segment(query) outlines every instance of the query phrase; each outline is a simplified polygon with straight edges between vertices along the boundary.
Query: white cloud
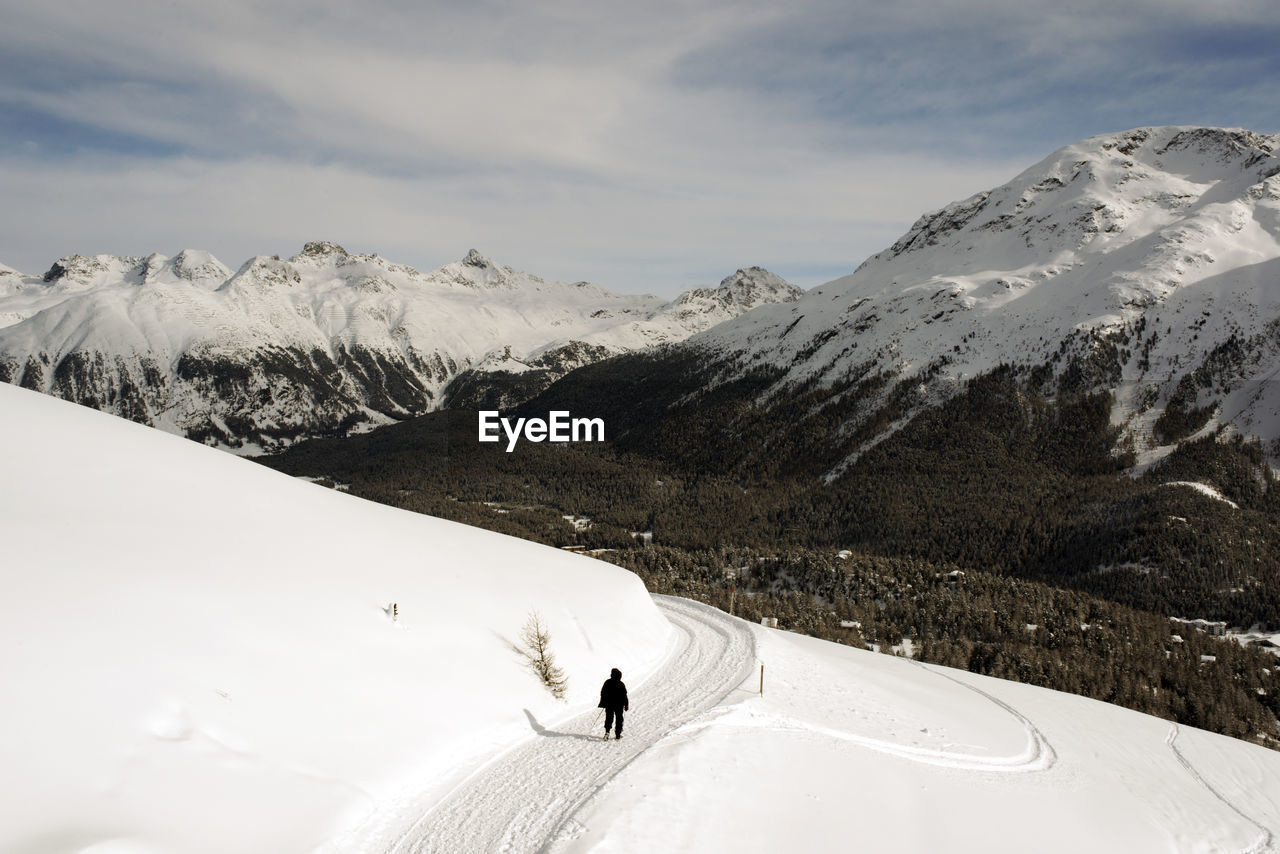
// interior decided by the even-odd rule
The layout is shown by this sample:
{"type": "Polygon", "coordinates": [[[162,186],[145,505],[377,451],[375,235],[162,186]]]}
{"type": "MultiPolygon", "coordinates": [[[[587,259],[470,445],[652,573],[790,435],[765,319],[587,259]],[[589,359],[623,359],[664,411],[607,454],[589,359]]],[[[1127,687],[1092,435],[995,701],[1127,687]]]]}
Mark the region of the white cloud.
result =
{"type": "MultiPolygon", "coordinates": [[[[1129,114],[1139,91],[1113,100],[1075,91],[1089,75],[1152,67],[1188,89],[1187,70],[1119,50],[1149,27],[1202,22],[1235,26],[1258,9],[1256,0],[1225,3],[1208,12],[1190,3],[1096,4],[1069,14],[1045,3],[977,2],[952,11],[929,4],[709,3],[668,0],[649,4],[337,2],[71,2],[42,5],[0,0],[7,30],[0,37],[0,102],[39,119],[0,128],[0,178],[6,191],[0,221],[0,260],[31,271],[70,251],[147,252],[191,245],[212,250],[232,266],[255,252],[292,252],[306,239],[326,237],[423,267],[455,259],[473,245],[502,261],[554,278],[590,278],[610,287],[670,292],[753,263],[808,271],[848,268],[889,243],[923,211],[1003,181],[1059,144],[1160,118],[1129,114]]],[[[1246,114],[1257,94],[1202,95],[1246,114]]]]}

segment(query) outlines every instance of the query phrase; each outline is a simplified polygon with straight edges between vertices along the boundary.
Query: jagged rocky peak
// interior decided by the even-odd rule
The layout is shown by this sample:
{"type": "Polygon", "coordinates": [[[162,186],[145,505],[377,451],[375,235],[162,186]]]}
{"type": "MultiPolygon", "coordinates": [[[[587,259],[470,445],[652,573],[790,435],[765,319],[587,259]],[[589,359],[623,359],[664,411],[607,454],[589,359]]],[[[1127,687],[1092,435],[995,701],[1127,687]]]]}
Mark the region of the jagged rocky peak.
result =
{"type": "Polygon", "coordinates": [[[172,259],[173,272],[180,278],[191,281],[211,279],[225,279],[231,275],[231,270],[209,252],[201,250],[183,249],[172,259]]]}
{"type": "Polygon", "coordinates": [[[748,266],[723,279],[717,288],[694,288],[679,295],[668,306],[678,317],[687,319],[700,315],[703,320],[699,321],[700,328],[706,329],[711,325],[768,303],[795,302],[805,292],[781,277],[757,266],[748,266]]]}
{"type": "Polygon", "coordinates": [[[59,258],[43,276],[44,281],[50,283],[69,278],[88,278],[96,273],[106,271],[109,267],[99,258],[92,258],[76,254],[59,258]]]}
{"type": "Polygon", "coordinates": [[[200,250],[185,249],[172,258],[160,253],[153,253],[145,257],[101,254],[90,257],[78,254],[66,256],[56,261],[42,277],[45,283],[74,291],[123,284],[140,285],[177,279],[214,287],[218,286],[231,276],[232,271],[211,254],[200,250]]]}
{"type": "Polygon", "coordinates": [[[1145,128],[1130,134],[1131,138],[1139,133],[1143,134],[1143,141],[1155,140],[1155,154],[1160,155],[1174,151],[1194,151],[1214,156],[1218,163],[1228,163],[1237,159],[1248,164],[1256,162],[1259,154],[1268,155],[1273,153],[1280,144],[1280,137],[1267,135],[1244,129],[1230,129],[1207,127],[1190,128],[1145,128]]]}
{"type": "Polygon", "coordinates": [[[735,311],[745,310],[767,303],[780,303],[796,301],[805,291],[759,266],[738,269],[734,274],[723,279],[717,288],[696,288],[685,292],[676,299],[674,305],[689,309],[699,310],[698,306],[717,306],[735,311]]]}
{"type": "Polygon", "coordinates": [[[293,260],[286,261],[275,255],[271,256],[259,255],[248,260],[221,286],[220,290],[227,289],[236,290],[249,285],[255,285],[259,287],[271,287],[277,285],[290,286],[301,283],[302,278],[299,272],[293,265],[293,260]]]}
{"type": "Polygon", "coordinates": [[[542,278],[517,272],[511,268],[493,261],[473,248],[467,254],[461,261],[448,264],[437,271],[453,283],[469,287],[492,288],[507,288],[516,287],[520,281],[542,283],[542,278]]]}
{"type": "Polygon", "coordinates": [[[144,259],[142,266],[142,271],[139,283],[153,280],[167,268],[172,269],[176,273],[175,259],[171,259],[160,253],[153,253],[144,259]]]}
{"type": "Polygon", "coordinates": [[[73,290],[79,290],[113,282],[139,283],[145,274],[147,259],[137,256],[119,256],[100,254],[90,257],[74,254],[60,259],[44,274],[44,282],[73,290]]]}
{"type": "Polygon", "coordinates": [[[1174,180],[1209,187],[1242,179],[1251,184],[1276,174],[1280,164],[1275,155],[1280,143],[1280,136],[1270,136],[1246,130],[1202,127],[1148,127],[1089,139],[1062,150],[1078,155],[1090,178],[1117,190],[1128,181],[1174,180]]]}
{"type": "Polygon", "coordinates": [[[464,265],[480,268],[485,268],[493,266],[492,262],[472,247],[462,261],[464,265]]]}
{"type": "MultiPolygon", "coordinates": [[[[1251,176],[1254,181],[1274,173],[1274,162],[1267,168],[1266,163],[1280,146],[1280,135],[1268,135],[1242,129],[1170,126],[1137,128],[1119,133],[1096,136],[1059,150],[1031,169],[1064,177],[1068,169],[1073,173],[1083,166],[1089,166],[1095,176],[1106,180],[1109,166],[1130,170],[1145,178],[1147,170],[1198,182],[1215,183],[1242,172],[1248,175],[1256,166],[1263,165],[1262,174],[1251,176]]],[[[1129,179],[1122,170],[1109,175],[1113,181],[1129,179]]]]}
{"type": "Polygon", "coordinates": [[[202,250],[185,249],[171,258],[160,253],[153,253],[145,257],[100,254],[91,257],[78,254],[66,256],[55,262],[43,276],[44,282],[52,284],[68,284],[97,286],[118,283],[142,284],[146,282],[173,277],[193,281],[222,283],[231,275],[232,271],[210,253],[202,250]]]}
{"type": "Polygon", "coordinates": [[[309,241],[304,246],[301,252],[291,260],[297,261],[302,260],[324,260],[333,257],[340,259],[349,257],[349,253],[340,245],[330,241],[309,241]]]}
{"type": "Polygon", "coordinates": [[[738,269],[735,273],[723,279],[718,286],[722,289],[741,290],[747,292],[756,292],[777,293],[786,295],[784,301],[788,301],[799,297],[803,290],[775,274],[759,266],[738,269]]]}

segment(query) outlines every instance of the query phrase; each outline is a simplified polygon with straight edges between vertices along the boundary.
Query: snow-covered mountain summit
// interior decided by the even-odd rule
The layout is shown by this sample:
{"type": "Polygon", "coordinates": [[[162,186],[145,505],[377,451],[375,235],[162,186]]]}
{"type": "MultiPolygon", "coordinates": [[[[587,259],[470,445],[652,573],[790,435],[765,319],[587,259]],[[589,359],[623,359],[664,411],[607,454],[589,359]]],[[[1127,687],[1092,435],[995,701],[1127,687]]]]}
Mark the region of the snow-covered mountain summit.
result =
{"type": "Polygon", "coordinates": [[[731,277],[716,290],[698,289],[669,302],[649,295],[618,295],[594,284],[553,282],[498,264],[473,249],[463,259],[427,273],[369,254],[352,254],[333,242],[314,241],[293,257],[257,256],[233,272],[209,253],[187,249],[172,257],[67,256],[39,277],[0,268],[0,378],[198,439],[231,444],[273,444],[426,411],[438,405],[443,387],[472,366],[492,370],[561,353],[555,364],[563,370],[616,353],[683,338],[766,302],[796,298],[802,291],[763,271],[731,277]]]}
{"type": "Polygon", "coordinates": [[[947,395],[958,382],[1001,365],[1054,365],[1055,375],[1080,371],[1082,382],[1116,391],[1115,423],[1123,424],[1140,452],[1208,424],[1223,423],[1265,438],[1280,437],[1280,387],[1272,380],[1280,365],[1280,136],[1213,128],[1157,127],[1095,137],[1061,149],[1008,182],[923,216],[894,245],[866,260],[853,274],[810,291],[793,304],[760,308],[695,338],[691,343],[741,354],[746,363],[783,366],[790,380],[818,379],[830,385],[881,371],[902,379],[921,376],[920,402],[947,395]],[[1159,419],[1171,407],[1184,418],[1159,419]]]}
{"type": "MultiPolygon", "coordinates": [[[[664,306],[655,316],[630,319],[603,308],[594,316],[602,320],[616,319],[618,324],[568,343],[554,342],[516,358],[509,347],[502,352],[495,352],[457,376],[447,389],[445,403],[448,407],[507,408],[532,397],[570,371],[625,350],[637,350],[659,344],[677,342],[688,335],[706,329],[760,305],[797,300],[805,291],[758,266],[739,270],[722,280],[718,287],[692,289],[664,306]],[[676,324],[680,334],[672,335],[672,323],[676,324]]],[[[580,287],[595,287],[580,282],[580,287]]]]}
{"type": "Polygon", "coordinates": [[[746,310],[758,305],[793,301],[803,295],[803,290],[788,283],[780,277],[758,266],[739,270],[722,280],[718,287],[694,289],[679,296],[674,304],[691,317],[708,318],[717,314],[725,315],[722,320],[737,315],[737,310],[746,310]]]}

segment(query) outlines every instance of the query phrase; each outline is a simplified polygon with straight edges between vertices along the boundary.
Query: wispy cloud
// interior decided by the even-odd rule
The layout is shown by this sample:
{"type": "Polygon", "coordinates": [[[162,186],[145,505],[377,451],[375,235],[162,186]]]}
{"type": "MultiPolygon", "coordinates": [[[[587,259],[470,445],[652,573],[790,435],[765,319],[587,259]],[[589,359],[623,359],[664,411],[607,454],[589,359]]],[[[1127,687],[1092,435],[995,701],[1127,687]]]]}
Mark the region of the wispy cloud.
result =
{"type": "Polygon", "coordinates": [[[1053,148],[1089,134],[1152,123],[1229,124],[1276,131],[1279,24],[1271,24],[1265,0],[1195,4],[1172,0],[1122,3],[972,2],[967,4],[806,2],[786,6],[764,2],[550,3],[277,3],[71,2],[43,6],[0,0],[6,27],[0,38],[0,150],[0,261],[34,271],[70,251],[139,252],[208,247],[232,265],[257,252],[294,252],[302,240],[324,236],[426,268],[456,258],[474,245],[504,262],[555,278],[590,278],[613,288],[670,293],[759,262],[808,286],[845,271],[891,241],[921,212],[1006,179],[1053,148]]]}

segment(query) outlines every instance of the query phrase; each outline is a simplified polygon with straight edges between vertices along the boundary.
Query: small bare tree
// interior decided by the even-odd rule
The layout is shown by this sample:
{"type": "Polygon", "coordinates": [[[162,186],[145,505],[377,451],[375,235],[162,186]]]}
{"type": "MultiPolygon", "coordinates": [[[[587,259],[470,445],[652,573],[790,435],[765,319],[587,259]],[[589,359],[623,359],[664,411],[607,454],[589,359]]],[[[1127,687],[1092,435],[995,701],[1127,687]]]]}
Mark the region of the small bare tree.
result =
{"type": "Polygon", "coordinates": [[[529,615],[521,631],[521,640],[524,647],[523,651],[531,667],[556,698],[563,698],[567,688],[567,679],[562,668],[555,664],[554,654],[549,650],[550,634],[537,612],[533,611],[529,615]]]}

